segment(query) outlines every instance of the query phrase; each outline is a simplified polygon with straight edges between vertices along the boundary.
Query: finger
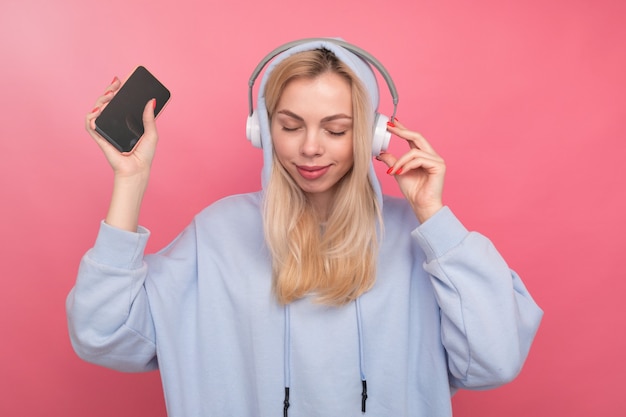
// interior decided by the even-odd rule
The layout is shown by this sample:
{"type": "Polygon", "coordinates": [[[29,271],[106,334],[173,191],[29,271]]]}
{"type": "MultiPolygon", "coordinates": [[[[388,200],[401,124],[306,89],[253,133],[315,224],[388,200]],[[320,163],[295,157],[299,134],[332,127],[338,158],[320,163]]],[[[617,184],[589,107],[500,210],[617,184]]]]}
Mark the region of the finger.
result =
{"type": "Polygon", "coordinates": [[[108,86],[105,91],[103,95],[99,97],[95,104],[96,107],[100,107],[102,109],[107,106],[105,105],[111,101],[114,96],[116,95],[122,84],[116,75],[112,82],[108,86]]]}
{"type": "Polygon", "coordinates": [[[95,126],[94,123],[95,119],[99,116],[101,112],[101,108],[98,106],[96,106],[86,115],[85,120],[85,126],[87,130],[88,131],[95,130],[95,126]]]}
{"type": "Polygon", "coordinates": [[[111,100],[115,95],[121,86],[121,82],[116,75],[112,81],[107,88],[104,94],[97,99],[92,110],[87,114],[86,121],[86,126],[87,130],[95,130],[95,125],[94,127],[93,121],[99,116],[101,112],[111,100]]]}
{"type": "Polygon", "coordinates": [[[443,158],[437,154],[433,152],[429,152],[425,150],[414,148],[416,149],[411,149],[404,154],[399,157],[396,163],[396,165],[405,163],[414,158],[419,157],[425,157],[429,159],[438,160],[443,161],[443,158]]]}
{"type": "Polygon", "coordinates": [[[116,76],[106,89],[103,95],[99,97],[96,103],[97,106],[102,107],[106,103],[107,103],[115,96],[122,85],[121,81],[116,76]]]}
{"type": "Polygon", "coordinates": [[[397,159],[393,154],[386,152],[381,152],[377,157],[376,155],[376,159],[386,164],[387,167],[391,167],[396,163],[397,159]]]}
{"type": "Polygon", "coordinates": [[[154,112],[156,107],[156,99],[152,99],[147,102],[144,108],[142,118],[144,129],[143,135],[139,138],[139,142],[137,144],[133,149],[131,153],[135,150],[141,146],[145,150],[147,145],[151,150],[155,148],[158,137],[156,125],[154,112]]]}
{"type": "Polygon", "coordinates": [[[400,128],[397,132],[395,132],[397,136],[405,140],[409,143],[410,147],[413,148],[424,150],[428,152],[435,153],[434,148],[430,144],[420,133],[404,128],[400,128]]]}
{"type": "Polygon", "coordinates": [[[117,76],[115,76],[112,81],[106,88],[104,93],[99,100],[103,98],[104,97],[111,97],[115,95],[120,88],[122,84],[120,80],[119,80],[117,76]]]}
{"type": "Polygon", "coordinates": [[[96,131],[95,120],[100,115],[102,111],[100,107],[95,107],[91,112],[87,114],[85,123],[86,125],[86,129],[90,135],[105,152],[117,151],[118,150],[114,147],[96,131]],[[110,147],[112,149],[106,149],[110,147]]]}
{"type": "Polygon", "coordinates": [[[433,154],[417,149],[413,149],[398,158],[390,169],[388,173],[395,175],[409,172],[411,170],[425,167],[432,168],[437,168],[445,170],[445,163],[443,159],[437,155],[433,154]]]}
{"type": "Polygon", "coordinates": [[[95,106],[86,116],[85,121],[85,126],[88,132],[92,133],[91,132],[96,130],[95,121],[106,107],[113,97],[114,94],[110,93],[109,94],[102,96],[96,101],[95,106]]]}
{"type": "Polygon", "coordinates": [[[116,92],[121,86],[121,82],[117,76],[115,76],[112,81],[109,85],[105,91],[109,91],[116,92]]]}
{"type": "Polygon", "coordinates": [[[419,158],[423,158],[444,163],[443,159],[439,155],[435,153],[431,153],[424,150],[418,149],[412,149],[400,157],[396,163],[396,165],[403,165],[414,159],[419,158]]]}
{"type": "Polygon", "coordinates": [[[430,158],[427,156],[419,156],[401,165],[396,165],[394,168],[395,172],[392,171],[392,174],[399,175],[403,175],[408,173],[414,170],[422,169],[432,173],[441,172],[445,172],[445,166],[442,161],[435,159],[430,158]]]}
{"type": "Polygon", "coordinates": [[[410,147],[425,150],[429,152],[436,153],[434,149],[430,143],[419,133],[411,130],[407,128],[401,123],[396,119],[394,119],[394,123],[388,124],[388,130],[395,135],[407,141],[410,147]]]}
{"type": "Polygon", "coordinates": [[[144,108],[143,115],[144,133],[152,134],[156,134],[156,129],[155,116],[154,112],[156,108],[156,99],[152,99],[147,102],[144,108]]]}

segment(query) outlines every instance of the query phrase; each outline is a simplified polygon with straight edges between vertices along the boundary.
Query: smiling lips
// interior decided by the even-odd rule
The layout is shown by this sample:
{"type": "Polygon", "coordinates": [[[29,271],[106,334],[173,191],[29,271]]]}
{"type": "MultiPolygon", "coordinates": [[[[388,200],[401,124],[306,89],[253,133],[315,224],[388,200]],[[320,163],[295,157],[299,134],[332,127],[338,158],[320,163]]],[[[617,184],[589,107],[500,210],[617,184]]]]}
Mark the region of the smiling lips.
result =
{"type": "Polygon", "coordinates": [[[297,166],[297,170],[302,177],[306,179],[311,180],[317,179],[324,175],[329,169],[330,165],[326,166],[297,166]]]}

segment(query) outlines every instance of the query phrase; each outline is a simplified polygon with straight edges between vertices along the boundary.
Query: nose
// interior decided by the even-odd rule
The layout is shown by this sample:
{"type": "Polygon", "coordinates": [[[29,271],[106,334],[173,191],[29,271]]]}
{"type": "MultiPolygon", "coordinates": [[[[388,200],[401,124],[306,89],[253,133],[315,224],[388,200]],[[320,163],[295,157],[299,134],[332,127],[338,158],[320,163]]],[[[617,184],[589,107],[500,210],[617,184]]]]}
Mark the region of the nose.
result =
{"type": "Polygon", "coordinates": [[[306,134],[303,139],[301,146],[300,153],[304,156],[312,157],[321,155],[323,152],[323,146],[321,138],[320,133],[314,129],[307,129],[306,134]]]}

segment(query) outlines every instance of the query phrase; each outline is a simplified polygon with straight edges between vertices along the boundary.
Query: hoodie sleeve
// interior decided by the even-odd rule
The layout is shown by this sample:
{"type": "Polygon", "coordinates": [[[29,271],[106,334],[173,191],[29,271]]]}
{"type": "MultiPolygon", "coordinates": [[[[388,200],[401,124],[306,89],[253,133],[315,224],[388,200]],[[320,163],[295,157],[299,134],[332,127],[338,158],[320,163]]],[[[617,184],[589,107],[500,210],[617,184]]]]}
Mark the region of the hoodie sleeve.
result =
{"type": "Polygon", "coordinates": [[[451,385],[456,388],[482,389],[495,387],[511,381],[518,375],[526,358],[543,314],[542,310],[535,303],[517,274],[510,269],[490,241],[480,234],[468,231],[448,208],[444,207],[434,216],[415,230],[413,234],[426,256],[424,267],[430,277],[440,309],[442,342],[447,353],[451,385]]]}
{"type": "Polygon", "coordinates": [[[66,306],[70,339],[73,347],[78,356],[89,362],[125,372],[137,372],[157,369],[155,331],[145,286],[148,270],[144,256],[144,252],[150,231],[140,227],[137,233],[127,232],[110,226],[102,222],[94,247],[85,254],[81,261],[75,285],[67,297],[66,306]]]}

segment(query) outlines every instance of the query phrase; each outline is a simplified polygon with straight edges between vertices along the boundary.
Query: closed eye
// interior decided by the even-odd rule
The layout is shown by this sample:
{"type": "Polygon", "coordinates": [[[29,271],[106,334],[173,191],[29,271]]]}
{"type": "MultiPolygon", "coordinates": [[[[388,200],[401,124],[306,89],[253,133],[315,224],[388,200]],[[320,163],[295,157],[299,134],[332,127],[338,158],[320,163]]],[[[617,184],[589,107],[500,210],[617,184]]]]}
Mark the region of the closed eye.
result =
{"type": "Polygon", "coordinates": [[[346,131],[338,131],[340,132],[335,131],[327,130],[328,133],[333,136],[342,136],[346,134],[346,131]]]}
{"type": "Polygon", "coordinates": [[[286,126],[282,126],[282,130],[288,132],[294,132],[298,130],[299,129],[300,129],[299,127],[291,128],[290,128],[286,126]]]}

